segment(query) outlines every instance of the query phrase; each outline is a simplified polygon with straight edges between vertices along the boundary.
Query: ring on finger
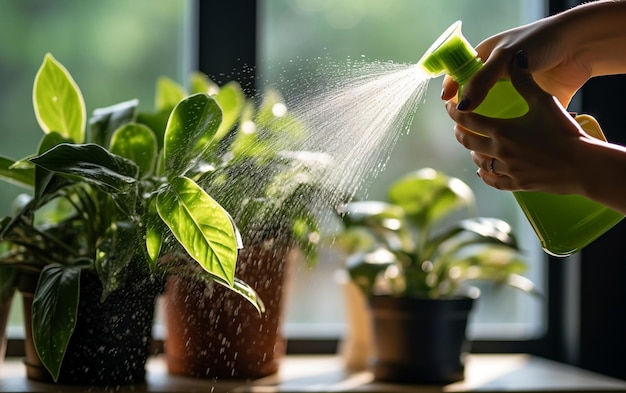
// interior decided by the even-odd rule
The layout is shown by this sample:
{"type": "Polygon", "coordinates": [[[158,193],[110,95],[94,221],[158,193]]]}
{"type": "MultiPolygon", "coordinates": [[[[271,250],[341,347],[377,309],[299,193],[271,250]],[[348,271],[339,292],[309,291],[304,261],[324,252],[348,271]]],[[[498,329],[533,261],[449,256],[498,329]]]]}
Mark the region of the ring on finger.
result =
{"type": "Polygon", "coordinates": [[[497,174],[494,168],[494,166],[495,158],[491,158],[489,165],[489,172],[493,174],[497,174]]]}

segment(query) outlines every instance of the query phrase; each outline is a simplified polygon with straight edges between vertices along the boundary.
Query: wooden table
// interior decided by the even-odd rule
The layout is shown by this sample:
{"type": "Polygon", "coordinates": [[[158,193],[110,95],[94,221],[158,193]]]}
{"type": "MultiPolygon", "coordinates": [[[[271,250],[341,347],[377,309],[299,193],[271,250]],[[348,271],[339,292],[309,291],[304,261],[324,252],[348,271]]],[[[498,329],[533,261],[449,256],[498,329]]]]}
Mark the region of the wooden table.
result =
{"type": "Polygon", "coordinates": [[[146,385],[116,388],[72,387],[38,383],[26,379],[24,367],[19,359],[8,359],[0,370],[0,392],[72,392],[77,391],[108,392],[197,392],[220,393],[224,392],[241,393],[295,392],[383,392],[388,393],[401,392],[424,393],[449,392],[583,392],[626,392],[626,382],[541,358],[522,354],[471,355],[468,360],[465,380],[445,386],[426,386],[385,384],[373,382],[371,372],[350,373],[345,371],[341,359],[337,356],[289,356],[283,361],[279,374],[251,382],[239,381],[215,381],[169,376],[161,357],[150,358],[147,366],[148,372],[146,385]]]}

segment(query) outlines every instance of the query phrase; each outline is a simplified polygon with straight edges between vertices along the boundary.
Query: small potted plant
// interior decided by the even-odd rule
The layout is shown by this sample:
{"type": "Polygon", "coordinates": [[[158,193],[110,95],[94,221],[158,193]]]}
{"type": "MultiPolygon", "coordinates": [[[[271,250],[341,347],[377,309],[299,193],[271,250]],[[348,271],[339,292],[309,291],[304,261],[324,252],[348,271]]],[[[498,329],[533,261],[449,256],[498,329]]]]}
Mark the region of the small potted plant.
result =
{"type": "Polygon", "coordinates": [[[168,336],[165,347],[166,358],[171,374],[213,378],[256,378],[276,373],[287,344],[281,332],[286,299],[285,294],[291,268],[300,255],[304,255],[309,263],[314,262],[319,229],[317,213],[331,205],[321,184],[322,173],[330,164],[330,158],[325,154],[294,150],[306,135],[306,127],[288,111],[279,93],[272,90],[266,91],[259,106],[245,98],[239,86],[232,82],[223,86],[210,88],[229,121],[230,127],[219,131],[225,135],[220,144],[211,146],[203,156],[204,164],[213,169],[204,174],[198,181],[219,203],[231,213],[242,235],[244,246],[239,255],[236,274],[253,288],[265,303],[265,313],[258,314],[229,291],[192,280],[183,280],[173,276],[168,282],[165,301],[168,336]]]}
{"type": "Polygon", "coordinates": [[[535,293],[532,283],[520,274],[526,269],[510,226],[504,221],[493,218],[460,218],[452,214],[464,210],[471,213],[475,202],[472,190],[460,179],[449,177],[431,168],[425,168],[406,175],[391,185],[388,191],[388,201],[357,201],[347,204],[342,210],[345,231],[339,237],[339,243],[350,255],[347,261],[347,270],[351,279],[367,298],[371,314],[375,356],[373,369],[376,379],[384,381],[424,383],[448,383],[463,378],[464,366],[462,359],[467,345],[465,333],[468,316],[479,293],[477,288],[467,284],[483,280],[511,285],[535,293]]]}
{"type": "Polygon", "coordinates": [[[36,76],[33,91],[35,114],[44,134],[34,155],[20,160],[1,158],[0,174],[4,179],[28,187],[30,194],[22,198],[19,212],[0,221],[0,239],[5,251],[0,257],[0,263],[18,270],[20,288],[25,295],[25,311],[32,307],[32,317],[26,314],[27,342],[32,333],[32,347],[27,347],[27,369],[30,377],[67,383],[118,384],[142,382],[150,337],[155,297],[163,288],[162,276],[171,272],[166,264],[160,262],[164,255],[176,253],[184,255],[201,267],[204,275],[242,295],[261,311],[262,305],[253,290],[233,276],[239,243],[236,228],[229,214],[193,180],[203,174],[198,158],[212,141],[223,120],[221,108],[209,94],[200,92],[164,104],[160,113],[139,116],[136,99],[94,111],[88,133],[85,104],[79,89],[67,70],[48,53],[36,76]],[[134,342],[122,342],[127,335],[134,342]]]}

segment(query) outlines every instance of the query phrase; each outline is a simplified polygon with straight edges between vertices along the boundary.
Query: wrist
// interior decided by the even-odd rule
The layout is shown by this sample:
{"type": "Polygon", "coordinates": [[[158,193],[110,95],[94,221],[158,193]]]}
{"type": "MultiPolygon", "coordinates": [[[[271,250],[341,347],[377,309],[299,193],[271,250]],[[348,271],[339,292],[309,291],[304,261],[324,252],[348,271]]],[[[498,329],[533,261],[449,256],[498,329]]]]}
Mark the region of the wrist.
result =
{"type": "Polygon", "coordinates": [[[615,198],[622,200],[626,192],[626,183],[623,179],[626,168],[626,147],[595,140],[587,140],[580,155],[580,172],[578,173],[579,179],[580,194],[590,199],[615,208],[615,198]],[[624,182],[624,186],[619,186],[624,182]]]}
{"type": "Polygon", "coordinates": [[[621,49],[626,45],[626,35],[623,31],[623,24],[626,19],[626,1],[605,1],[601,0],[580,5],[562,13],[555,15],[553,23],[555,27],[556,42],[564,46],[570,61],[574,61],[582,65],[589,70],[590,77],[626,72],[626,56],[621,49]]]}

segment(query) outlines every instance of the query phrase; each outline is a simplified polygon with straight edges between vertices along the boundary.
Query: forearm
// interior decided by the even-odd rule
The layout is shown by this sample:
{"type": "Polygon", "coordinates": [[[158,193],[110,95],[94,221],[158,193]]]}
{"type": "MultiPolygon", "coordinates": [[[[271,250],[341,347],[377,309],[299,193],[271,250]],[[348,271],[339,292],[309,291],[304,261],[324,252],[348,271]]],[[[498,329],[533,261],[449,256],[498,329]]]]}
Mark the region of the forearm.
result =
{"type": "Polygon", "coordinates": [[[595,76],[626,73],[626,1],[620,0],[613,0],[609,1],[599,1],[588,3],[574,8],[553,17],[555,22],[562,25],[561,32],[564,36],[561,41],[567,43],[569,53],[573,60],[584,64],[589,70],[591,76],[595,76]]]}
{"type": "Polygon", "coordinates": [[[584,155],[580,169],[581,173],[581,180],[582,194],[589,198],[623,213],[626,214],[626,147],[602,142],[590,142],[584,146],[584,155]]]}

